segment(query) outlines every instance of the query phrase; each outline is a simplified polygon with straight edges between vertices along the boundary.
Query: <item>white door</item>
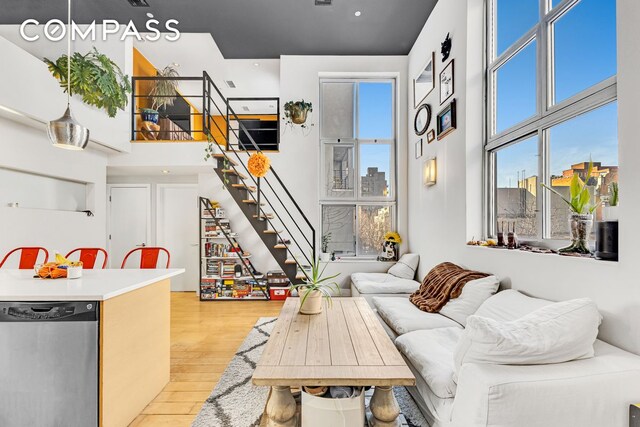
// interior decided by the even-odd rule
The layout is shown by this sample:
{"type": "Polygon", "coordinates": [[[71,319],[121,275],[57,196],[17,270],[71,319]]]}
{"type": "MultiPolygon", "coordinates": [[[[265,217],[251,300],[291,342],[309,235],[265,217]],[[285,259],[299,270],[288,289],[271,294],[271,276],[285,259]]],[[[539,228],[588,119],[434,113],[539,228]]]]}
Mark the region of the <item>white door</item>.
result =
{"type": "MultiPolygon", "coordinates": [[[[124,256],[131,250],[137,247],[150,245],[150,187],[146,185],[111,185],[109,189],[109,213],[108,240],[109,264],[110,268],[120,268],[124,256]]],[[[132,257],[128,261],[127,265],[133,265],[139,261],[139,256],[132,257]]]]}
{"type": "Polygon", "coordinates": [[[174,277],[171,281],[171,290],[176,291],[197,291],[199,283],[199,234],[198,230],[199,222],[198,189],[196,185],[181,184],[159,184],[157,190],[157,244],[168,249],[171,255],[171,267],[178,268],[185,268],[185,274],[174,277]]]}

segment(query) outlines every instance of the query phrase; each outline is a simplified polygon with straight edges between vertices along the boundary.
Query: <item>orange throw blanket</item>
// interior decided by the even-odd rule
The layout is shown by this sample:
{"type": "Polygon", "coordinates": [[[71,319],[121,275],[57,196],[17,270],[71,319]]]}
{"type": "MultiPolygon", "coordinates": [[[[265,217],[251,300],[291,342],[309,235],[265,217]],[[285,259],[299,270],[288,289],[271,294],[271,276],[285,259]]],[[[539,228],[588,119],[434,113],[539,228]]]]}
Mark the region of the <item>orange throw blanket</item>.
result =
{"type": "Polygon", "coordinates": [[[410,296],[410,301],[422,311],[437,313],[444,307],[449,300],[460,296],[465,285],[470,281],[483,278],[489,276],[488,274],[464,269],[450,262],[445,262],[434,267],[425,277],[420,288],[410,296]]]}

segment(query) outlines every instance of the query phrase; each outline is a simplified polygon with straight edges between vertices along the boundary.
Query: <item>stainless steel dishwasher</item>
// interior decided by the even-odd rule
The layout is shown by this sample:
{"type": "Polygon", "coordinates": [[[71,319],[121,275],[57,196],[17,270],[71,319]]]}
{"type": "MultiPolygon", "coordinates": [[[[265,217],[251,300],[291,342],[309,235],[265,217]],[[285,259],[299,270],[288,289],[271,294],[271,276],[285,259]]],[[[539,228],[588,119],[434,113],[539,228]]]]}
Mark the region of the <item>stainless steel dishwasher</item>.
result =
{"type": "Polygon", "coordinates": [[[75,302],[0,302],[0,427],[86,427],[98,425],[98,318],[98,303],[94,301],[75,302]]]}

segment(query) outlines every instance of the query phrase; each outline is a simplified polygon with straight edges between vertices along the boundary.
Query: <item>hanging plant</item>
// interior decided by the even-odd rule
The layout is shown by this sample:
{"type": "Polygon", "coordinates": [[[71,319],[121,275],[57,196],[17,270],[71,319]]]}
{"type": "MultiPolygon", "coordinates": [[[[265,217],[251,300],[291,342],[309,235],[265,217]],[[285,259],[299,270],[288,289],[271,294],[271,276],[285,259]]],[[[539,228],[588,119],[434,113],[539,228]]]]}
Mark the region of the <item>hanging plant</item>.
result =
{"type": "MultiPolygon", "coordinates": [[[[91,51],[84,55],[77,52],[71,56],[70,95],[79,94],[85,104],[91,105],[105,110],[109,117],[115,117],[118,110],[124,110],[128,102],[127,96],[131,91],[130,80],[110,58],[100,52],[94,47],[91,51]]],[[[60,86],[67,92],[67,70],[68,58],[66,54],[53,61],[44,57],[44,61],[55,78],[60,82],[60,86]]]]}
{"type": "Polygon", "coordinates": [[[258,178],[264,177],[268,172],[270,168],[270,159],[266,155],[261,152],[258,152],[251,155],[248,161],[248,169],[250,173],[254,176],[258,178]]]}
{"type": "Polygon", "coordinates": [[[312,103],[301,100],[299,101],[289,101],[284,105],[285,119],[286,124],[291,125],[299,125],[303,128],[307,127],[306,122],[308,113],[313,111],[312,103]]]}

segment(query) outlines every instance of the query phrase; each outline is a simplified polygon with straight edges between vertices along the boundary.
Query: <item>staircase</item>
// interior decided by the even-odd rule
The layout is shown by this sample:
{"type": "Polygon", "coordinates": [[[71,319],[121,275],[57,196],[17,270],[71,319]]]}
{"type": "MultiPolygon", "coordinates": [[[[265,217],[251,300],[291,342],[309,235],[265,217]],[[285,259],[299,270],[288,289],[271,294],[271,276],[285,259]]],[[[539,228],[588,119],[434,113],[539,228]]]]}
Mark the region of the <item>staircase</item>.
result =
{"type": "Polygon", "coordinates": [[[246,163],[249,153],[237,149],[230,141],[231,137],[239,140],[239,132],[244,132],[254,153],[261,151],[228,102],[205,71],[203,75],[203,131],[208,136],[207,158],[211,158],[216,164],[214,170],[276,261],[292,283],[299,283],[306,278],[306,272],[316,256],[316,231],[272,166],[266,177],[256,178],[249,173],[246,163]],[[222,131],[217,121],[210,119],[214,115],[222,116],[226,123],[226,132],[222,131]],[[238,129],[232,129],[231,121],[238,124],[238,129]]]}

